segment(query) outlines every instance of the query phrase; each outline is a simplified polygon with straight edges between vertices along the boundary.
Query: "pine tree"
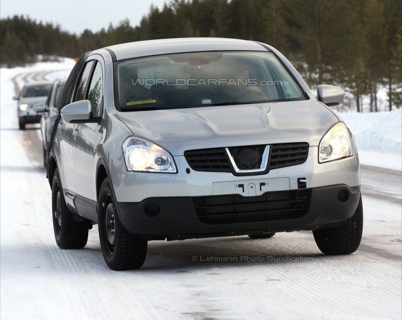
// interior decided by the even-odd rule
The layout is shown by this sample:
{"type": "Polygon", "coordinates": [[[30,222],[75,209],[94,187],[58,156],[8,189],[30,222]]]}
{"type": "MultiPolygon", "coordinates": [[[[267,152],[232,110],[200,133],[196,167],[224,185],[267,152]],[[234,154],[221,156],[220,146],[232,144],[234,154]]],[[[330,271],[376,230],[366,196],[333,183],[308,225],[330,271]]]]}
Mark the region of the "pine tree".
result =
{"type": "Polygon", "coordinates": [[[391,107],[392,103],[396,108],[402,108],[402,27],[401,27],[396,37],[397,40],[395,50],[394,48],[391,63],[391,71],[395,85],[392,86],[392,89],[389,94],[389,98],[392,102],[391,107]]]}

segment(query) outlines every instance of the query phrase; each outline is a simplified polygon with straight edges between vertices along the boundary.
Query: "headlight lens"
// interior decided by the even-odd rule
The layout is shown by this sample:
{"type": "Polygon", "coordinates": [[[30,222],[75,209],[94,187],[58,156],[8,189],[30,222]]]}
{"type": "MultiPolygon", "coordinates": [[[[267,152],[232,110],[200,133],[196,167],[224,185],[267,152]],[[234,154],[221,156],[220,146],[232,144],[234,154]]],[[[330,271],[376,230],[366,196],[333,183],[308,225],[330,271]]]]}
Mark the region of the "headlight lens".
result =
{"type": "Polygon", "coordinates": [[[172,156],[166,151],[160,147],[146,140],[138,138],[130,137],[123,143],[123,149],[127,171],[163,172],[164,173],[176,173],[177,171],[172,156]]]}
{"type": "Polygon", "coordinates": [[[28,108],[28,104],[24,103],[19,106],[20,110],[24,111],[28,108]]]}
{"type": "Polygon", "coordinates": [[[321,163],[340,159],[348,157],[353,156],[352,142],[351,139],[352,139],[348,130],[344,123],[340,122],[332,127],[324,136],[321,141],[319,145],[319,162],[321,163]]]}

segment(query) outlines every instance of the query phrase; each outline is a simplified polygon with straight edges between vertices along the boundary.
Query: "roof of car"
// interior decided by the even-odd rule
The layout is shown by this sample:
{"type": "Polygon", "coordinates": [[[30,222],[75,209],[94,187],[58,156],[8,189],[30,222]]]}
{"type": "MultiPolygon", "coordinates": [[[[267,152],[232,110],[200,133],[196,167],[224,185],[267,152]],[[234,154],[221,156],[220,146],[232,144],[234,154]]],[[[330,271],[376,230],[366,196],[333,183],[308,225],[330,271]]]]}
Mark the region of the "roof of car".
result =
{"type": "Polygon", "coordinates": [[[164,54],[187,52],[210,51],[229,51],[233,50],[244,51],[267,51],[268,49],[259,43],[254,41],[234,39],[224,38],[178,38],[155,40],[140,41],[115,45],[104,48],[113,52],[116,60],[123,60],[131,58],[164,54]]]}

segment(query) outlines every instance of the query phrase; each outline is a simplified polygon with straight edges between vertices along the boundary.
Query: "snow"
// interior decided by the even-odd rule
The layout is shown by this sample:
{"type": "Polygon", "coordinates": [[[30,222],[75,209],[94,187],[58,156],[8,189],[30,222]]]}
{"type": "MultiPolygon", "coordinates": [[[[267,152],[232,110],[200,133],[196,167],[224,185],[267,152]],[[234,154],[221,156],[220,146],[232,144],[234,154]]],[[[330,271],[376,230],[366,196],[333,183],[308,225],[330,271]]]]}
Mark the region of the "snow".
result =
{"type": "Polygon", "coordinates": [[[0,69],[1,83],[0,87],[1,121],[0,139],[1,173],[0,201],[1,227],[1,315],[2,320],[29,319],[270,319],[401,319],[401,180],[401,110],[371,114],[339,113],[355,136],[362,164],[378,167],[362,178],[365,219],[364,233],[361,246],[354,255],[340,257],[322,256],[316,246],[310,232],[281,233],[268,240],[251,240],[246,237],[230,237],[170,242],[151,242],[144,267],[140,271],[114,272],[108,269],[104,263],[100,249],[96,225],[90,232],[88,244],[83,250],[60,250],[55,243],[51,218],[50,190],[42,164],[38,126],[32,125],[23,132],[18,130],[14,97],[16,87],[21,87],[25,81],[35,81],[39,75],[49,80],[67,77],[75,62],[66,58],[62,63],[41,63],[24,68],[0,69]],[[379,179],[375,171],[384,172],[384,179],[379,179]]]}

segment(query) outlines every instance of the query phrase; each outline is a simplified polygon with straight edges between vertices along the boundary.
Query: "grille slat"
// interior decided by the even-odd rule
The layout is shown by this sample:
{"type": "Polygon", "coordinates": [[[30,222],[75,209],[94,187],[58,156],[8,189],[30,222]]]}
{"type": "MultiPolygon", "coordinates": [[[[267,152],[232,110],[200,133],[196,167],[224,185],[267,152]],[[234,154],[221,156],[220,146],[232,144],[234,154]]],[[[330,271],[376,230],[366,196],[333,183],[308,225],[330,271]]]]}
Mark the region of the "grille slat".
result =
{"type": "MultiPolygon", "coordinates": [[[[191,168],[196,171],[213,172],[233,172],[229,159],[224,148],[215,148],[211,149],[188,150],[184,154],[186,159],[191,168]]],[[[282,144],[274,144],[270,145],[270,159],[268,165],[269,170],[281,168],[301,164],[307,160],[309,146],[308,143],[284,143],[282,144]]],[[[253,147],[261,147],[259,146],[250,146],[253,147]]],[[[243,147],[235,147],[239,149],[243,147]]]]}
{"type": "Polygon", "coordinates": [[[208,224],[219,224],[222,219],[226,219],[225,223],[236,223],[235,220],[240,220],[237,218],[241,217],[243,221],[238,221],[241,222],[249,222],[268,221],[276,219],[286,219],[285,215],[290,216],[288,215],[294,214],[296,218],[300,217],[299,212],[300,214],[300,209],[289,209],[285,210],[270,210],[269,215],[265,211],[257,212],[243,212],[233,213],[209,214],[199,215],[198,217],[201,222],[208,224]],[[259,220],[251,219],[247,221],[247,219],[256,214],[261,216],[259,220]],[[230,222],[232,220],[235,222],[230,222]]]}
{"type": "Polygon", "coordinates": [[[231,171],[229,163],[224,148],[216,148],[214,149],[206,149],[187,151],[185,152],[185,156],[187,161],[193,169],[197,171],[220,172],[229,172],[231,171]]]}
{"type": "Polygon", "coordinates": [[[308,154],[308,143],[287,143],[285,144],[275,144],[271,146],[271,155],[269,167],[271,169],[276,169],[294,165],[300,164],[306,161],[308,154]]]}
{"type": "MultiPolygon", "coordinates": [[[[237,203],[233,205],[233,208],[236,208],[236,210],[243,208],[248,208],[251,206],[256,205],[260,205],[262,204],[266,206],[267,202],[261,201],[260,202],[244,203],[237,203]]],[[[214,209],[218,209],[227,208],[227,204],[224,204],[220,205],[201,206],[197,206],[197,209],[201,210],[205,209],[209,209],[213,208],[214,209]]],[[[290,204],[294,204],[299,203],[304,204],[306,200],[304,199],[301,199],[297,200],[291,200],[277,201],[274,203],[279,204],[283,203],[290,204]]]]}
{"type": "Polygon", "coordinates": [[[260,196],[252,197],[243,197],[240,195],[230,195],[202,197],[193,197],[193,203],[198,218],[202,223],[209,224],[218,224],[231,223],[250,222],[267,221],[281,219],[295,219],[304,216],[307,212],[309,207],[311,195],[311,190],[306,189],[304,190],[296,190],[272,192],[260,196]]]}

